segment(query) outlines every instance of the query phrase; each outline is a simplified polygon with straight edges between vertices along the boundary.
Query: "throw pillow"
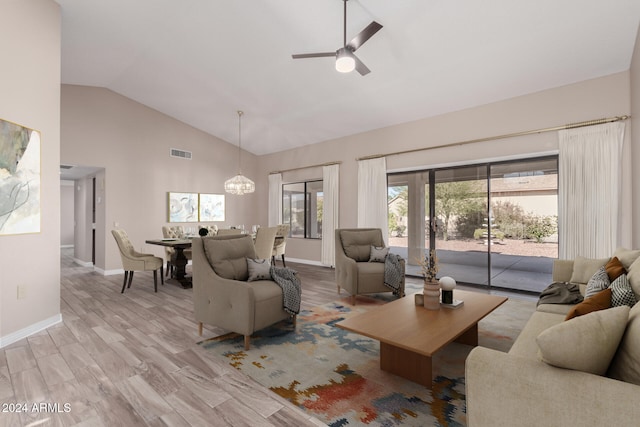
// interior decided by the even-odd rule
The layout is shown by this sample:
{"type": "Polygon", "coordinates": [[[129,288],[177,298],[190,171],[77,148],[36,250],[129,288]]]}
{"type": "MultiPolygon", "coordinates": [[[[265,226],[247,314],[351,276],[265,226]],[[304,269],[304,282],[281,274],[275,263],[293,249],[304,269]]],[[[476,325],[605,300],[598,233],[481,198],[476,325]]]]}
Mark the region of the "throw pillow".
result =
{"type": "Polygon", "coordinates": [[[346,256],[351,258],[358,262],[367,262],[369,259],[371,245],[380,246],[384,246],[384,242],[382,238],[382,234],[380,229],[353,229],[349,230],[341,230],[339,233],[340,239],[346,256]]]}
{"type": "Polygon", "coordinates": [[[616,279],[622,274],[626,274],[627,272],[625,268],[621,262],[618,258],[614,256],[609,260],[605,266],[605,269],[608,275],[610,283],[616,279]]]}
{"type": "Polygon", "coordinates": [[[543,362],[553,366],[601,375],[606,373],[610,363],[615,354],[625,330],[629,313],[629,309],[626,305],[605,310],[596,311],[553,326],[542,332],[536,339],[539,349],[539,356],[543,362]]]}
{"type": "Polygon", "coordinates": [[[385,262],[386,257],[389,251],[389,247],[385,247],[373,246],[372,244],[370,251],[370,255],[369,262],[385,262]]]}
{"type": "Polygon", "coordinates": [[[572,275],[569,283],[587,283],[589,280],[598,269],[606,264],[609,260],[609,258],[599,259],[591,259],[580,256],[577,256],[574,261],[572,275]]]}
{"type": "Polygon", "coordinates": [[[247,258],[247,265],[249,276],[247,280],[249,281],[266,280],[271,280],[271,274],[270,272],[271,266],[270,262],[264,259],[255,259],[247,258]]]}
{"type": "Polygon", "coordinates": [[[610,286],[610,282],[609,277],[604,266],[598,269],[589,280],[586,287],[585,294],[585,299],[592,297],[603,290],[608,288],[610,286]]]}
{"type": "Polygon", "coordinates": [[[612,290],[607,288],[591,297],[586,299],[581,303],[576,305],[570,310],[565,319],[567,320],[596,311],[607,309],[611,307],[611,300],[612,290]]]}
{"type": "Polygon", "coordinates": [[[613,255],[619,259],[624,267],[627,271],[633,262],[640,257],[640,250],[632,250],[620,247],[616,249],[613,255]]]}
{"type": "Polygon", "coordinates": [[[636,259],[627,270],[627,277],[633,290],[637,300],[640,300],[640,258],[636,259]]]}
{"type": "Polygon", "coordinates": [[[615,356],[610,365],[607,375],[612,378],[637,385],[640,385],[640,359],[637,354],[640,354],[640,304],[637,304],[629,313],[629,318],[626,329],[615,356]]]}
{"type": "Polygon", "coordinates": [[[632,307],[637,303],[636,298],[632,288],[629,282],[626,274],[622,274],[621,276],[612,283],[610,287],[612,294],[611,306],[614,307],[626,305],[627,306],[632,307]]]}

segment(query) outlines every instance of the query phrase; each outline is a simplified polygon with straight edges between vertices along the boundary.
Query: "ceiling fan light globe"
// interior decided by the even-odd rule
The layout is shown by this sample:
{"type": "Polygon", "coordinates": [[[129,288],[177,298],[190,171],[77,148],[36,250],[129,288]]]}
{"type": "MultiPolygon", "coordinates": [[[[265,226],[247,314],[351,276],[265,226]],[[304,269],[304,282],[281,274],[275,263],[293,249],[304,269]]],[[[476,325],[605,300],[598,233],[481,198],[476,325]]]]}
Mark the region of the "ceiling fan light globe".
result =
{"type": "Polygon", "coordinates": [[[336,71],[343,73],[347,73],[352,72],[355,68],[355,60],[351,54],[344,49],[342,49],[337,53],[336,64],[336,71]]]}

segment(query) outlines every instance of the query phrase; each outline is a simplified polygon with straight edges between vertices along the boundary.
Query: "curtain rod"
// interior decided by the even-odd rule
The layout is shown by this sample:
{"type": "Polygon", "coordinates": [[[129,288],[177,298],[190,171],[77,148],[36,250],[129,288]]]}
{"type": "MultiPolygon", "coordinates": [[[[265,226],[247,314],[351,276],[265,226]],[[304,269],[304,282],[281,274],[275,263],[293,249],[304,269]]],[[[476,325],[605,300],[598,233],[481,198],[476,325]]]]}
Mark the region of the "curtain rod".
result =
{"type": "Polygon", "coordinates": [[[339,161],[335,161],[333,162],[329,162],[320,164],[305,166],[288,169],[270,172],[269,175],[274,174],[282,173],[311,168],[318,167],[328,166],[333,165],[340,164],[343,162],[339,161]]]}
{"type": "Polygon", "coordinates": [[[541,133],[576,128],[595,125],[620,121],[626,120],[631,117],[627,115],[619,116],[586,121],[541,129],[525,131],[489,137],[438,145],[434,146],[401,151],[384,154],[373,155],[357,158],[358,161],[411,153],[441,148],[466,145],[468,144],[496,140],[541,133]]]}

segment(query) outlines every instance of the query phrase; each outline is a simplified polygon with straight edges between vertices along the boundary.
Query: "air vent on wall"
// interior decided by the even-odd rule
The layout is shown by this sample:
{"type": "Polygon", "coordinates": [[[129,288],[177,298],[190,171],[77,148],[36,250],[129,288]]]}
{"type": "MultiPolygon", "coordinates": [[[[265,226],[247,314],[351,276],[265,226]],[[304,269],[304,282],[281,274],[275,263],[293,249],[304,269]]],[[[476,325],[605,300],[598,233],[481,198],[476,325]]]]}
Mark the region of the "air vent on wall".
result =
{"type": "Polygon", "coordinates": [[[192,153],[188,151],[172,148],[171,147],[170,152],[171,157],[186,159],[191,160],[192,158],[192,153]]]}

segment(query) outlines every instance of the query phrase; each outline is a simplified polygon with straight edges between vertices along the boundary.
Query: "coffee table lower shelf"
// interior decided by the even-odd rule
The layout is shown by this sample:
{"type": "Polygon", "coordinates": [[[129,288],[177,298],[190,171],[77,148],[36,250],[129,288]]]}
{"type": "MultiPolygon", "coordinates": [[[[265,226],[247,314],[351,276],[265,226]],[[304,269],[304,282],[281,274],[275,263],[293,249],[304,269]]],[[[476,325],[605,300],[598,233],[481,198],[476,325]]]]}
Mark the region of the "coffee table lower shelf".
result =
{"type": "MultiPolygon", "coordinates": [[[[393,374],[417,383],[431,389],[433,381],[433,374],[432,357],[389,344],[384,342],[380,342],[380,369],[393,374]]],[[[454,341],[459,343],[473,346],[477,346],[478,340],[478,326],[476,323],[454,341]]]]}

